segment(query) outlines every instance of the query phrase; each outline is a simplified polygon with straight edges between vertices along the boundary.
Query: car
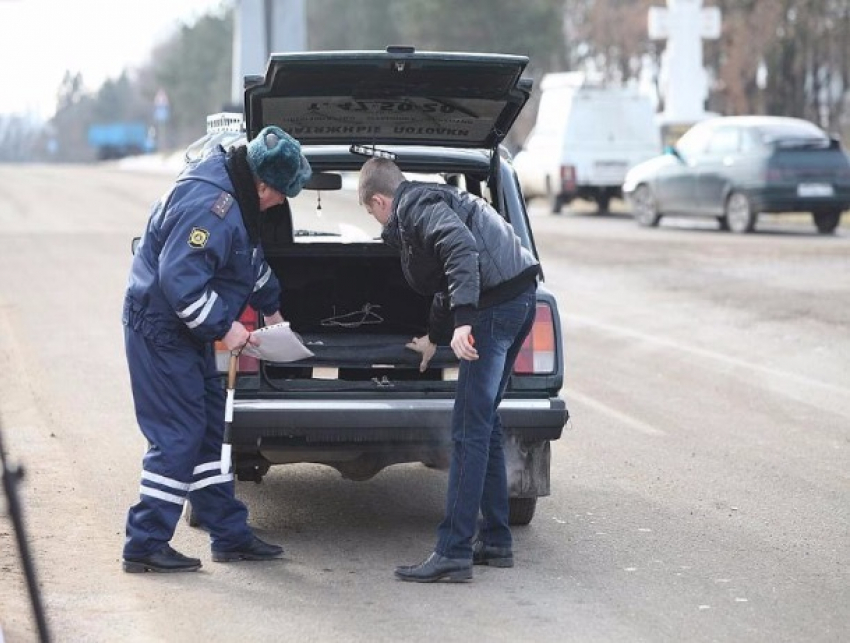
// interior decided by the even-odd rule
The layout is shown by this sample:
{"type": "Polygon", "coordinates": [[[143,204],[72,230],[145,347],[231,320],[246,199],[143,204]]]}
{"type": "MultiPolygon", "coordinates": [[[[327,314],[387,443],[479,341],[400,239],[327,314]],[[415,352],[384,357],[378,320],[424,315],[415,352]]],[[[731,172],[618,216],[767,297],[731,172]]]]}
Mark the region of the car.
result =
{"type": "Polygon", "coordinates": [[[514,165],[526,198],[545,198],[552,213],[560,213],[562,207],[575,199],[595,201],[599,212],[607,212],[611,198],[622,198],[621,187],[628,168],[662,153],[661,136],[652,100],[635,88],[605,84],[578,72],[546,73],[541,82],[541,98],[534,126],[523,147],[516,155],[514,165]]]}
{"type": "Polygon", "coordinates": [[[622,188],[637,224],[656,227],[664,215],[716,217],[721,229],[745,233],[755,230],[760,213],[810,213],[819,233],[832,234],[839,225],[843,211],[850,207],[850,161],[840,142],[811,122],[799,118],[749,115],[713,117],[694,125],[662,155],[635,166],[627,174],[622,188]]]}
{"type": "MultiPolygon", "coordinates": [[[[187,158],[198,158],[219,145],[227,147],[254,137],[264,126],[277,125],[299,140],[314,172],[304,191],[281,206],[261,235],[267,262],[282,282],[281,312],[313,355],[295,362],[275,363],[240,355],[230,430],[233,469],[238,480],[261,481],[272,466],[312,462],[336,468],[348,480],[366,480],[395,463],[423,463],[431,468],[447,469],[450,449],[450,422],[459,364],[449,346],[440,346],[425,372],[419,372],[419,357],[404,344],[426,332],[430,299],[409,288],[396,251],[381,242],[379,224],[357,203],[357,175],[362,164],[371,156],[393,157],[407,177],[449,183],[487,200],[514,228],[524,246],[537,255],[524,199],[503,140],[530,95],[531,82],[521,76],[529,59],[514,55],[416,51],[409,47],[389,47],[386,51],[285,53],[271,55],[264,76],[246,77],[244,113],[210,115],[207,135],[187,149],[187,158]]],[[[556,298],[543,282],[538,289],[536,322],[518,358],[500,409],[508,462],[511,524],[527,524],[533,518],[538,497],[550,494],[550,442],[559,439],[570,415],[560,392],[563,382],[562,334],[556,298]]],[[[256,311],[248,308],[240,319],[250,329],[261,325],[256,311]]],[[[220,343],[217,347],[218,368],[225,373],[230,355],[220,343]]]]}

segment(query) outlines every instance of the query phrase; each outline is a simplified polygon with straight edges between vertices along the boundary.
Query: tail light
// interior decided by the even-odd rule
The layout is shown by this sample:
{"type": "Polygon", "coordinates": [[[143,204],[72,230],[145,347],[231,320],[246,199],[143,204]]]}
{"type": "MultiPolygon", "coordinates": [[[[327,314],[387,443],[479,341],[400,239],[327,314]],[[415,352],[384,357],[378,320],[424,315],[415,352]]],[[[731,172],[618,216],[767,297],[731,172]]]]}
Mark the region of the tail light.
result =
{"type": "Polygon", "coordinates": [[[514,365],[514,373],[520,375],[537,375],[554,374],[556,362],[555,331],[552,310],[548,304],[538,301],[536,309],[536,317],[531,331],[522,346],[514,365]]]}
{"type": "Polygon", "coordinates": [[[766,183],[779,183],[787,181],[793,181],[795,178],[794,171],[779,167],[770,167],[766,169],[765,176],[766,183]]]}
{"type": "Polygon", "coordinates": [[[576,182],[576,173],[575,166],[569,165],[562,165],[560,169],[561,179],[561,192],[570,192],[574,191],[576,182]]]}
{"type": "MultiPolygon", "coordinates": [[[[226,373],[229,367],[230,352],[221,341],[215,341],[215,353],[216,365],[219,372],[226,373]]],[[[257,329],[258,324],[258,312],[249,306],[248,306],[239,318],[240,323],[250,332],[257,329]]],[[[259,369],[259,359],[245,355],[239,355],[237,369],[241,373],[256,373],[259,369]]]]}

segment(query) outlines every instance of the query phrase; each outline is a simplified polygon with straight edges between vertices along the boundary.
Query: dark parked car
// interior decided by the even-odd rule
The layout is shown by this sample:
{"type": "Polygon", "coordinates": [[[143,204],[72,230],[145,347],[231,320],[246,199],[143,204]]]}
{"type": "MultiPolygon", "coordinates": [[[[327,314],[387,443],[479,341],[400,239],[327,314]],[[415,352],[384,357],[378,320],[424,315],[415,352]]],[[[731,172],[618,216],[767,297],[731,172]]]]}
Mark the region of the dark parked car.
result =
{"type": "MultiPolygon", "coordinates": [[[[448,346],[441,346],[425,372],[419,372],[419,357],[404,344],[426,332],[430,300],[407,286],[397,252],[380,241],[380,228],[357,202],[357,172],[370,155],[390,155],[408,177],[448,183],[489,201],[513,227],[525,246],[536,255],[532,232],[517,178],[501,142],[529,97],[531,83],[521,77],[528,60],[522,56],[416,52],[411,48],[391,48],[384,52],[315,52],[272,55],[264,77],[246,78],[245,114],[210,116],[208,135],[188,150],[191,158],[218,144],[228,146],[254,136],[266,125],[277,124],[299,139],[315,173],[303,193],[288,201],[262,234],[266,258],[282,285],[281,312],[314,355],[293,363],[274,363],[241,356],[232,424],[233,466],[238,479],[260,481],[272,465],[318,463],[334,467],[347,479],[364,480],[395,463],[421,462],[438,469],[448,465],[451,414],[459,364],[448,346]]],[[[520,355],[500,410],[505,429],[510,491],[510,520],[517,525],[531,521],[538,497],[550,494],[550,441],[560,438],[569,414],[559,393],[563,379],[562,339],[557,303],[543,283],[538,290],[536,323],[520,355]]],[[[250,328],[259,325],[257,313],[249,308],[241,318],[250,328]]],[[[227,369],[228,352],[219,354],[219,369],[227,369]]]]}
{"type": "Polygon", "coordinates": [[[715,217],[722,228],[741,233],[755,229],[759,213],[811,212],[817,231],[826,234],[832,233],[840,223],[842,212],[850,207],[850,162],[838,140],[831,138],[820,128],[805,120],[787,117],[737,116],[713,118],[696,124],[684,134],[675,146],[667,149],[665,154],[635,166],[627,174],[622,190],[631,204],[634,219],[643,226],[656,226],[664,215],[690,215],[715,217]]]}

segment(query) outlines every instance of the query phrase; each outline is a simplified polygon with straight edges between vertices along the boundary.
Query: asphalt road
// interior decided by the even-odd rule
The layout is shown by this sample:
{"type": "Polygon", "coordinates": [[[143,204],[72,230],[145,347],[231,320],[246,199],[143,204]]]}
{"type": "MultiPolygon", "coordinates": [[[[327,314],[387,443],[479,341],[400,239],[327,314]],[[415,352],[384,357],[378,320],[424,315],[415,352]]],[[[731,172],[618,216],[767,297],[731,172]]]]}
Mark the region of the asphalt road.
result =
{"type": "MultiPolygon", "coordinates": [[[[192,640],[325,641],[828,642],[850,638],[850,221],[833,237],[818,236],[808,221],[769,222],[753,235],[735,236],[705,224],[664,223],[660,229],[639,229],[627,216],[570,212],[557,217],[533,207],[531,216],[549,287],[557,293],[565,332],[566,398],[573,417],[565,436],[554,444],[552,496],[541,500],[532,525],[515,529],[515,569],[476,569],[474,582],[461,585],[409,585],[393,580],[393,565],[416,562],[430,550],[441,513],[446,474],[419,466],[394,466],[367,482],[353,483],[320,466],[275,467],[262,485],[239,485],[258,534],[287,547],[287,558],[272,564],[218,565],[210,561],[206,534],[180,523],[174,545],[205,562],[199,574],[127,575],[119,571],[125,509],[136,499],[143,442],[135,426],[121,340],[120,309],[130,257],[130,238],[142,230],[149,206],[169,184],[170,177],[100,169],[0,165],[0,410],[8,459],[27,468],[21,491],[30,544],[55,641],[179,642],[192,640]]],[[[36,640],[6,504],[0,501],[0,626],[8,643],[36,640]]]]}

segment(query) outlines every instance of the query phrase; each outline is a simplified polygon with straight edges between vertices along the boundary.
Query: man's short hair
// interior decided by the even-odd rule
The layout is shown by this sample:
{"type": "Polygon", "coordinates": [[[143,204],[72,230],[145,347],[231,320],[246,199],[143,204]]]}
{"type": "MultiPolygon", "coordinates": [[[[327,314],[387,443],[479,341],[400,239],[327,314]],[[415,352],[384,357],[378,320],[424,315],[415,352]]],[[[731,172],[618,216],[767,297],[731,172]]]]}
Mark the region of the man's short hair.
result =
{"type": "Polygon", "coordinates": [[[395,193],[398,187],[405,179],[404,175],[395,163],[389,159],[375,157],[366,161],[360,170],[358,196],[361,204],[364,204],[374,196],[380,194],[392,197],[395,193]]]}

